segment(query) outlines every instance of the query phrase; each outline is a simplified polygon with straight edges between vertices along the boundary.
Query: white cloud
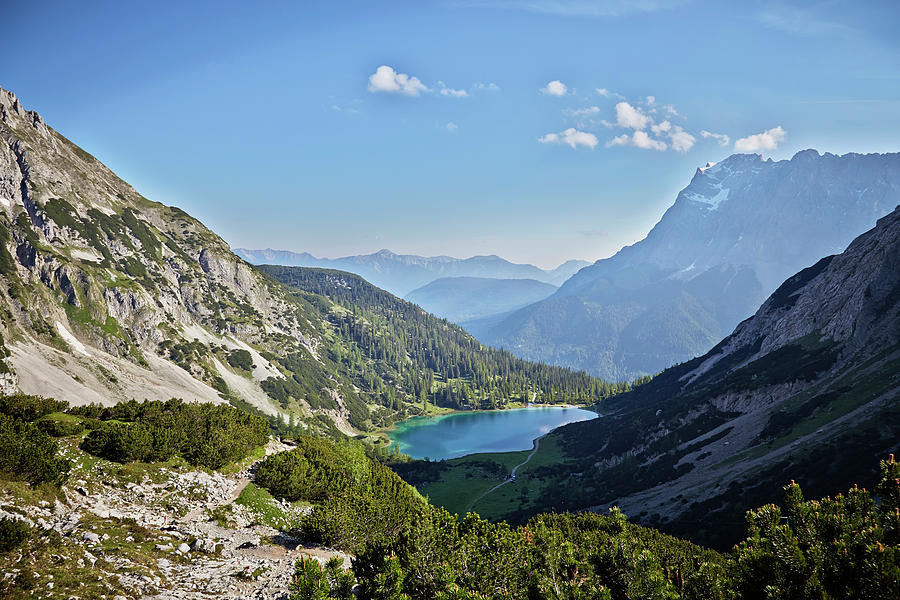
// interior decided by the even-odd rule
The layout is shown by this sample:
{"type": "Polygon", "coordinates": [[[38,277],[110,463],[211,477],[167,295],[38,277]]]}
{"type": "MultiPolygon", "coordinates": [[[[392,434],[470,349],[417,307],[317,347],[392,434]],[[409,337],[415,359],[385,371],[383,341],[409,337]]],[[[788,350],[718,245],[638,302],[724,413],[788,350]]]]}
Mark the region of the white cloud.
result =
{"type": "Polygon", "coordinates": [[[596,92],[600,95],[604,97],[609,97],[611,93],[608,89],[604,88],[596,88],[596,92]]]}
{"type": "Polygon", "coordinates": [[[541,93],[548,95],[560,97],[565,95],[568,91],[568,88],[565,84],[558,80],[554,80],[549,82],[545,87],[540,89],[541,93]]]}
{"type": "Polygon", "coordinates": [[[602,110],[597,106],[591,106],[586,108],[580,109],[564,109],[563,114],[567,116],[578,117],[585,117],[597,114],[602,110]]]}
{"type": "Polygon", "coordinates": [[[607,147],[618,146],[633,146],[644,149],[650,149],[660,151],[666,150],[668,146],[665,142],[651,138],[645,131],[639,131],[634,132],[630,137],[628,134],[623,134],[612,139],[606,145],[607,147]]]}
{"type": "Polygon", "coordinates": [[[539,143],[550,144],[566,144],[573,148],[573,149],[582,146],[594,149],[599,143],[598,139],[594,134],[578,130],[574,128],[569,128],[559,133],[549,133],[538,139],[539,143]]]}
{"type": "Polygon", "coordinates": [[[460,98],[469,96],[468,92],[463,89],[455,89],[447,87],[443,81],[438,81],[438,85],[440,88],[440,95],[445,96],[460,98]]]}
{"type": "Polygon", "coordinates": [[[679,126],[674,125],[668,133],[672,148],[677,152],[681,153],[685,153],[691,149],[696,142],[696,138],[679,126]]]}
{"type": "Polygon", "coordinates": [[[713,133],[705,130],[701,130],[700,135],[704,138],[710,138],[714,139],[718,142],[720,146],[728,146],[730,143],[730,137],[726,134],[713,133]]]}
{"type": "Polygon", "coordinates": [[[736,140],[734,144],[735,151],[751,153],[766,150],[772,150],[776,149],[778,144],[783,141],[786,135],[786,131],[780,126],[765,131],[761,133],[752,135],[736,140]]]}
{"type": "Polygon", "coordinates": [[[431,90],[426,86],[416,77],[401,73],[396,72],[391,66],[383,65],[377,68],[376,72],[369,77],[368,90],[373,93],[383,92],[390,93],[397,93],[413,97],[418,96],[423,92],[430,92],[431,90]]]}
{"type": "Polygon", "coordinates": [[[456,133],[459,129],[459,127],[456,123],[452,122],[448,122],[445,126],[446,130],[452,133],[456,133]]]}
{"type": "Polygon", "coordinates": [[[649,95],[646,98],[645,102],[648,106],[652,106],[656,103],[656,99],[655,96],[649,95]]]}
{"type": "Polygon", "coordinates": [[[623,101],[616,104],[615,108],[617,117],[617,121],[618,126],[638,130],[642,130],[652,123],[652,119],[627,102],[623,101]]]}
{"type": "Polygon", "coordinates": [[[663,121],[662,123],[651,125],[651,131],[656,134],[659,135],[663,134],[669,131],[673,127],[669,121],[663,121]]]}
{"type": "Polygon", "coordinates": [[[471,87],[475,90],[486,91],[499,91],[500,87],[496,84],[492,82],[486,83],[481,82],[477,82],[471,87]]]}
{"type": "Polygon", "coordinates": [[[667,143],[653,139],[644,131],[635,131],[632,137],[632,141],[635,146],[639,148],[663,151],[667,149],[667,143]]]}

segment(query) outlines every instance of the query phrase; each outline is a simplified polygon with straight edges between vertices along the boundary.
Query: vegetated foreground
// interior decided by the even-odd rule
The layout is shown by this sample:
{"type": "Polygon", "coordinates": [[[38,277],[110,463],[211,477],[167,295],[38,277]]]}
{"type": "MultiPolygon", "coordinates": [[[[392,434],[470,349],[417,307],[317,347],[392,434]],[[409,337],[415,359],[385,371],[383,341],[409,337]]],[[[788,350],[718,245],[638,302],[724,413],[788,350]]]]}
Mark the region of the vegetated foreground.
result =
{"type": "Polygon", "coordinates": [[[226,407],[209,408],[179,403],[130,403],[107,409],[73,411],[51,400],[20,396],[0,399],[0,440],[5,450],[0,467],[0,593],[6,598],[134,597],[157,598],[354,598],[370,599],[617,598],[895,598],[900,581],[900,466],[891,458],[881,463],[882,478],[874,493],[855,488],[830,500],[806,501],[795,483],[787,486],[783,509],[768,505],[747,514],[748,538],[725,555],[629,522],[616,508],[607,517],[592,513],[538,515],[520,527],[488,522],[472,512],[461,519],[433,506],[355,440],[339,442],[301,435],[289,446],[275,441],[250,449],[237,431],[265,423],[226,407]],[[203,438],[217,439],[237,460],[213,470],[204,467],[203,438]],[[164,462],[136,462],[132,459],[153,448],[171,447],[164,462]],[[163,421],[174,434],[169,438],[159,429],[163,421]],[[97,446],[97,437],[117,441],[97,446]]]}

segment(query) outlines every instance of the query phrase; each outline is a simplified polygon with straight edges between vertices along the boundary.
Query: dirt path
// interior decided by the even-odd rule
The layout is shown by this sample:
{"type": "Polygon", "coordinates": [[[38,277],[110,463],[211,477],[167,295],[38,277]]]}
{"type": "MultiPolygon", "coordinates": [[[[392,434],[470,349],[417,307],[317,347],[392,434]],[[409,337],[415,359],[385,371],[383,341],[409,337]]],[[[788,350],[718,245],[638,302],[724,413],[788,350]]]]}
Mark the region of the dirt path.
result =
{"type": "Polygon", "coordinates": [[[182,523],[188,523],[200,520],[207,509],[213,510],[219,506],[227,505],[235,501],[241,493],[252,480],[249,476],[239,477],[237,486],[231,494],[224,500],[210,504],[201,505],[187,513],[178,520],[182,523]]]}
{"type": "Polygon", "coordinates": [[[482,499],[499,488],[513,481],[519,468],[527,464],[538,450],[541,437],[535,439],[533,448],[524,461],[514,466],[511,470],[509,478],[489,489],[476,498],[467,506],[466,511],[467,512],[471,511],[474,506],[482,499]]]}

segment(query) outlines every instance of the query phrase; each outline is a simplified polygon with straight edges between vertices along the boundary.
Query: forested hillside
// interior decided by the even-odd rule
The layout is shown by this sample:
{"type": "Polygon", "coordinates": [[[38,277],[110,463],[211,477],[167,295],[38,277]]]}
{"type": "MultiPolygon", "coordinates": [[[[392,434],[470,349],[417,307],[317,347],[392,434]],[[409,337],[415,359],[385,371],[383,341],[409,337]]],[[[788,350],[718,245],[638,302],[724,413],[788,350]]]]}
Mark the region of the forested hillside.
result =
{"type": "Polygon", "coordinates": [[[357,275],[331,270],[266,265],[258,268],[294,290],[298,299],[306,299],[313,295],[325,296],[339,308],[326,313],[338,336],[348,341],[348,354],[335,358],[347,364],[351,371],[371,366],[372,370],[362,376],[364,387],[383,397],[384,406],[398,408],[398,392],[403,399],[456,408],[500,408],[512,401],[563,402],[592,403],[629,388],[629,384],[611,384],[578,371],[521,360],[504,351],[484,346],[461,328],[435,316],[370,284],[357,275]]]}

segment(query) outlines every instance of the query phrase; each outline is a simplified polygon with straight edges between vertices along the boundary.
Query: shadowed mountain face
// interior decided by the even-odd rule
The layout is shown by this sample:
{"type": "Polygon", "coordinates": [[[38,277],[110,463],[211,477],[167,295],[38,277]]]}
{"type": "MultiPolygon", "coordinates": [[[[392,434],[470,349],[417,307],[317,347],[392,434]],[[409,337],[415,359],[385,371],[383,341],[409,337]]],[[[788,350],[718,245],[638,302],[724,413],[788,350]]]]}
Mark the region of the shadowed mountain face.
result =
{"type": "Polygon", "coordinates": [[[269,264],[337,269],[357,274],[379,287],[401,297],[437,279],[467,277],[506,279],[531,279],[557,286],[565,281],[581,268],[591,264],[587,261],[570,260],[551,270],[543,270],[533,265],[512,263],[498,256],[477,256],[461,259],[446,256],[430,257],[396,254],[388,250],[381,250],[373,254],[352,256],[331,259],[315,257],[311,254],[269,249],[257,250],[238,248],[234,252],[252,264],[269,264]]]}
{"type": "Polygon", "coordinates": [[[460,277],[438,279],[407,294],[405,299],[418,305],[435,315],[459,323],[506,313],[543,299],[552,294],[557,288],[552,285],[531,279],[508,279],[460,277]]]}
{"type": "Polygon", "coordinates": [[[654,372],[703,353],[743,319],[750,315],[784,278],[823,256],[842,251],[846,245],[900,203],[900,154],[834,155],[809,150],[798,153],[789,161],[763,161],[759,155],[734,155],[719,163],[698,170],[692,180],[645,239],[574,274],[552,297],[514,312],[501,321],[471,324],[469,329],[485,343],[506,347],[520,356],[583,369],[606,378],[623,379],[654,372]]]}
{"type": "Polygon", "coordinates": [[[898,450],[900,435],[900,207],[838,255],[826,257],[787,279],[754,314],[705,355],[668,369],[649,382],[604,403],[604,418],[565,427],[549,435],[565,451],[564,468],[535,474],[558,479],[532,504],[532,510],[576,510],[617,504],[630,516],[695,540],[727,547],[743,533],[743,512],[750,507],[780,500],[781,486],[793,478],[811,495],[831,494],[844,490],[866,472],[866,485],[877,479],[872,469],[878,459],[898,450]]]}

